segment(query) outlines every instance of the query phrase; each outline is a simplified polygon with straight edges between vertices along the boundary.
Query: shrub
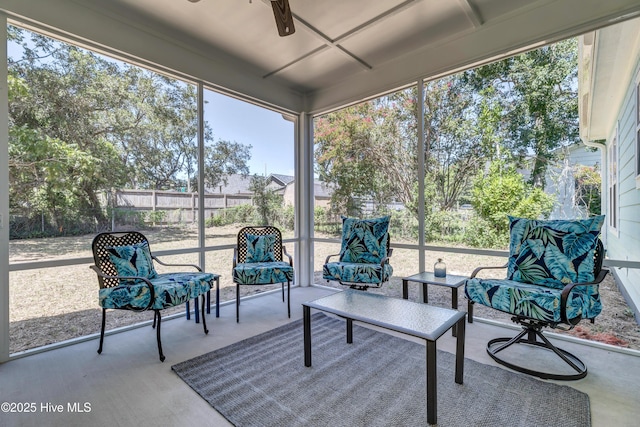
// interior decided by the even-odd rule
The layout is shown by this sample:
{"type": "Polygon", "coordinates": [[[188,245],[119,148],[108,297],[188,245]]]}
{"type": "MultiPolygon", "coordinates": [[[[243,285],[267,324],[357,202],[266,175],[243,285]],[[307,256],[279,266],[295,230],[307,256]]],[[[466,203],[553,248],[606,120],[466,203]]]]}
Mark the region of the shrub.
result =
{"type": "Polygon", "coordinates": [[[205,224],[206,227],[221,226],[232,224],[256,224],[260,223],[260,219],[254,207],[248,204],[243,204],[232,207],[223,209],[209,218],[206,219],[205,224]]]}
{"type": "Polygon", "coordinates": [[[534,188],[526,183],[523,176],[512,167],[506,167],[503,162],[493,162],[487,175],[481,174],[474,180],[472,202],[476,212],[484,221],[486,228],[485,232],[495,233],[498,242],[503,238],[497,236],[504,235],[508,237],[509,215],[535,219],[540,218],[548,218],[553,208],[555,197],[544,193],[541,189],[534,188]]]}

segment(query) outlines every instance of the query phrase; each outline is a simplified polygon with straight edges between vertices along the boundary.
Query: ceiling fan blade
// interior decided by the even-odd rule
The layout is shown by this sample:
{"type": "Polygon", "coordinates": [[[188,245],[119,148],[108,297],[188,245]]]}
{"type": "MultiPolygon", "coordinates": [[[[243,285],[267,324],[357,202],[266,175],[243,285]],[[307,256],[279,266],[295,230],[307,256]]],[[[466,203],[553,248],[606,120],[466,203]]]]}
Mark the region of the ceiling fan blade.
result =
{"type": "Polygon", "coordinates": [[[291,11],[288,0],[271,0],[271,2],[278,30],[279,36],[285,36],[293,34],[295,31],[294,23],[291,11]]]}

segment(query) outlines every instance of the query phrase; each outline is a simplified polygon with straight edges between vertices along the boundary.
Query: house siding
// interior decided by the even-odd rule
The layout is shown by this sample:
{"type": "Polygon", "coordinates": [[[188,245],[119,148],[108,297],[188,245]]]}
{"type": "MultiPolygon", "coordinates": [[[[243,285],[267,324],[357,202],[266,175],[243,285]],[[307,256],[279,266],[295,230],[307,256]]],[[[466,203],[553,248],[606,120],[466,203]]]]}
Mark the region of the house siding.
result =
{"type": "MultiPolygon", "coordinates": [[[[635,180],[636,174],[635,166],[636,160],[636,77],[640,71],[640,62],[636,57],[635,71],[628,83],[625,97],[622,105],[618,107],[617,125],[618,137],[618,189],[619,223],[617,233],[606,225],[605,238],[608,258],[629,261],[639,261],[640,245],[640,189],[636,188],[635,180]]],[[[613,268],[614,272],[621,285],[621,290],[640,322],[640,269],[620,268],[613,268]]],[[[606,168],[603,168],[603,195],[606,201],[606,214],[610,202],[608,194],[605,190],[608,186],[608,176],[606,168]]],[[[611,143],[616,131],[615,127],[610,130],[610,136],[607,144],[611,143]]],[[[607,159],[607,163],[612,159],[607,159]]]]}

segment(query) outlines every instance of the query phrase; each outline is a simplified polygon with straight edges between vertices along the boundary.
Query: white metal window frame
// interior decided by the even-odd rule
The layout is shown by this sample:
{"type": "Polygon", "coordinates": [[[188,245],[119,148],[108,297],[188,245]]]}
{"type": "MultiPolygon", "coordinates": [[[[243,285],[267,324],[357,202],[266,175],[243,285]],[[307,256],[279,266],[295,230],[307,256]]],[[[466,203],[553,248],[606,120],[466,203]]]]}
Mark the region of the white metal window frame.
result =
{"type": "Polygon", "coordinates": [[[612,234],[618,237],[619,223],[619,173],[618,168],[619,164],[619,160],[618,156],[619,152],[618,141],[618,126],[617,122],[613,134],[607,147],[607,201],[608,227],[612,234]]]}
{"type": "Polygon", "coordinates": [[[635,124],[635,185],[636,189],[640,189],[640,71],[636,74],[635,85],[635,117],[636,115],[635,124]]]}

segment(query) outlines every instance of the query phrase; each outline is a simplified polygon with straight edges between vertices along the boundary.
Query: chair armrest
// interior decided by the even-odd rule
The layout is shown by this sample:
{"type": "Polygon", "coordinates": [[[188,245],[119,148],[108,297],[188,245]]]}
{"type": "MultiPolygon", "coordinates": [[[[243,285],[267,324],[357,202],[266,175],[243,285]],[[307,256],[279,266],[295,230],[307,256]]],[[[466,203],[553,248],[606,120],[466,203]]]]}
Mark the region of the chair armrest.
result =
{"type": "MultiPolygon", "coordinates": [[[[149,288],[150,292],[150,298],[149,303],[146,308],[133,310],[131,311],[144,311],[149,309],[153,304],[155,300],[155,289],[152,283],[148,278],[140,276],[113,276],[105,274],[100,268],[95,265],[91,265],[90,268],[95,271],[97,275],[103,278],[112,279],[134,279],[144,281],[149,288]]],[[[136,283],[121,283],[117,286],[130,286],[136,283]]]]}
{"type": "Polygon", "coordinates": [[[383,269],[384,267],[384,265],[387,264],[390,258],[388,255],[387,257],[386,257],[382,259],[380,264],[383,269]]]}
{"type": "Polygon", "coordinates": [[[328,264],[331,257],[339,256],[341,254],[332,254],[328,256],[327,257],[325,261],[325,264],[328,264]]]}
{"type": "Polygon", "coordinates": [[[566,315],[566,306],[569,294],[577,286],[588,286],[599,285],[604,279],[609,272],[609,269],[601,269],[600,272],[593,282],[577,283],[570,283],[566,285],[563,289],[561,293],[561,320],[569,324],[573,324],[577,323],[570,322],[566,315]]]}
{"type": "Polygon", "coordinates": [[[286,251],[286,248],[283,244],[283,251],[284,255],[288,258],[290,266],[293,266],[292,256],[286,251]]]}
{"type": "Polygon", "coordinates": [[[171,264],[163,262],[158,258],[157,257],[152,255],[152,259],[160,264],[160,265],[174,267],[192,267],[196,269],[200,272],[202,272],[202,270],[199,266],[192,264],[171,264]]]}
{"type": "Polygon", "coordinates": [[[233,248],[233,268],[235,268],[237,264],[238,251],[237,246],[233,248]]]}
{"type": "Polygon", "coordinates": [[[501,266],[485,266],[479,267],[474,270],[473,271],[470,277],[471,278],[475,278],[478,273],[482,270],[489,269],[502,269],[507,268],[508,264],[505,264],[501,266]]]}

